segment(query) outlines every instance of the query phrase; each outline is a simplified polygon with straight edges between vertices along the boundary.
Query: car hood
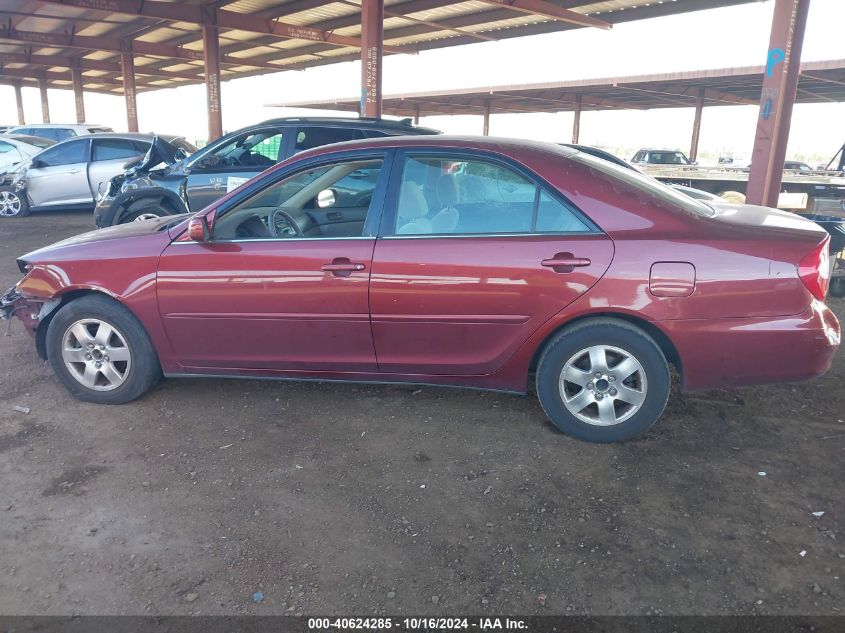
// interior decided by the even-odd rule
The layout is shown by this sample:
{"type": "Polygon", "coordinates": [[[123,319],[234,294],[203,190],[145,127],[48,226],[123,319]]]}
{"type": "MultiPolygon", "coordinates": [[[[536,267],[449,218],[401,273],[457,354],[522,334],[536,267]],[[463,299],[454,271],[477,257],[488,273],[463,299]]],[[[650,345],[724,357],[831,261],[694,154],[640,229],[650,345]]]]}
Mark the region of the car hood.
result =
{"type": "Polygon", "coordinates": [[[191,214],[184,214],[147,220],[140,222],[132,222],[92,231],[75,236],[38,249],[20,257],[17,262],[22,271],[26,264],[52,260],[58,258],[63,259],[72,258],[71,253],[86,249],[96,244],[111,243],[116,240],[123,240],[137,244],[138,240],[151,239],[155,244],[157,249],[160,241],[162,250],[171,240],[168,228],[185,220],[191,214]]]}
{"type": "Polygon", "coordinates": [[[170,167],[186,157],[185,151],[177,147],[160,136],[155,136],[149,149],[143,157],[133,159],[127,162],[124,166],[126,175],[136,175],[142,172],[147,172],[161,166],[170,167]]]}

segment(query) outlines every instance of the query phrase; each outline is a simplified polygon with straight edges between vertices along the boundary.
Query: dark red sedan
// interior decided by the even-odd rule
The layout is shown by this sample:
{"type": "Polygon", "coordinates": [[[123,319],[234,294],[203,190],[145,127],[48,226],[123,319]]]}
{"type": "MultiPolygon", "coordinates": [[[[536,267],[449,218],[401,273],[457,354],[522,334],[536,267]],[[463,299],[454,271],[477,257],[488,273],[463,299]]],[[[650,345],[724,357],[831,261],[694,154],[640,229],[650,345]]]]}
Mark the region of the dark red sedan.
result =
{"type": "Polygon", "coordinates": [[[542,406],[556,427],[578,438],[603,442],[623,440],[644,432],[660,417],[669,396],[671,363],[689,390],[807,379],[825,373],[840,342],[840,324],[823,302],[828,284],[827,234],[814,224],[786,212],[752,206],[712,206],[694,200],[637,173],[571,149],[549,144],[473,138],[400,137],[332,145],[303,153],[256,178],[192,217],[165,218],[90,232],[29,254],[19,260],[24,277],[0,302],[4,314],[18,316],[35,336],[36,348],[76,398],[115,405],[137,398],[164,376],[229,376],[442,384],[526,393],[532,373],[542,406]]]}

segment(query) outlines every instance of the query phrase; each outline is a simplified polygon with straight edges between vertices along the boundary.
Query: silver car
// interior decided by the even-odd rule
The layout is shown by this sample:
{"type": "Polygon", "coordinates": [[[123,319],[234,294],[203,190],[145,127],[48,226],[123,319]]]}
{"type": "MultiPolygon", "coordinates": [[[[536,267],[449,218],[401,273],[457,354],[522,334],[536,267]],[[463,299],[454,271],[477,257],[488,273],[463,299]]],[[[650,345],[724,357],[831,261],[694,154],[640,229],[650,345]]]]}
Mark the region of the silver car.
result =
{"type": "MultiPolygon", "coordinates": [[[[127,161],[145,155],[155,136],[148,134],[101,133],[71,138],[42,151],[23,163],[12,171],[0,177],[0,216],[26,216],[32,211],[55,209],[72,210],[93,210],[100,183],[107,182],[114,176],[122,172],[127,161]]],[[[185,146],[187,151],[195,151],[194,147],[180,137],[162,136],[167,141],[185,146]]]]}
{"type": "Polygon", "coordinates": [[[50,124],[28,124],[12,127],[4,132],[8,134],[18,134],[38,136],[59,142],[72,137],[98,133],[113,132],[112,128],[100,125],[92,124],[50,124]]]}
{"type": "Polygon", "coordinates": [[[55,141],[35,136],[19,135],[6,135],[0,136],[0,173],[6,172],[12,167],[33,156],[43,150],[55,144],[55,141]]]}

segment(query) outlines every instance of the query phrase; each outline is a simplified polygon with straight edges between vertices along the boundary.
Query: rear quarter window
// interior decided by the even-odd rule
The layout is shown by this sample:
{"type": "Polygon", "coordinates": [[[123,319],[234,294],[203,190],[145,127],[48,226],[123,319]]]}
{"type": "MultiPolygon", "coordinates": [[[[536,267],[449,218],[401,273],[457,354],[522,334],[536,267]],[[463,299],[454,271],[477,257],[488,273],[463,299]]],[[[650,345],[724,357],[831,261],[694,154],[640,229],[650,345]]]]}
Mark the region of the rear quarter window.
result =
{"type": "Polygon", "coordinates": [[[668,204],[698,216],[711,217],[715,216],[715,210],[709,205],[703,202],[692,198],[658,181],[635,170],[627,169],[584,153],[578,152],[570,157],[571,159],[632,187],[637,190],[668,204]]]}

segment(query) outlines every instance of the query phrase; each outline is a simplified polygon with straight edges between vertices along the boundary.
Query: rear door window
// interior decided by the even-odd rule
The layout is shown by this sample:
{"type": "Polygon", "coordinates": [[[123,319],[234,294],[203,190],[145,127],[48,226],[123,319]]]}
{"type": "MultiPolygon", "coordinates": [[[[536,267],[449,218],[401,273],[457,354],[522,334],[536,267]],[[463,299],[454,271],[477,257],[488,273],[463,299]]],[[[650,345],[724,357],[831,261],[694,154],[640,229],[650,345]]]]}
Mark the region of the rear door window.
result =
{"type": "Polygon", "coordinates": [[[63,140],[59,136],[58,131],[54,128],[33,128],[32,133],[43,138],[46,138],[55,141],[63,140]]]}
{"type": "Polygon", "coordinates": [[[294,153],[296,153],[329,144],[365,138],[361,131],[357,129],[343,128],[319,127],[300,127],[297,133],[296,141],[294,149],[294,153]]]}
{"type": "Polygon", "coordinates": [[[401,178],[394,230],[394,235],[482,235],[573,232],[592,232],[577,211],[540,187],[535,181],[500,163],[483,159],[421,155],[406,157],[401,178]]]}
{"type": "Polygon", "coordinates": [[[101,161],[123,159],[128,159],[137,156],[142,153],[131,140],[123,139],[97,139],[93,141],[92,161],[101,161]]]}

